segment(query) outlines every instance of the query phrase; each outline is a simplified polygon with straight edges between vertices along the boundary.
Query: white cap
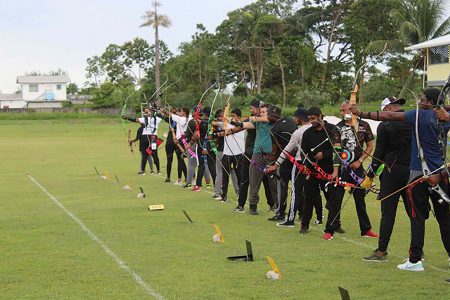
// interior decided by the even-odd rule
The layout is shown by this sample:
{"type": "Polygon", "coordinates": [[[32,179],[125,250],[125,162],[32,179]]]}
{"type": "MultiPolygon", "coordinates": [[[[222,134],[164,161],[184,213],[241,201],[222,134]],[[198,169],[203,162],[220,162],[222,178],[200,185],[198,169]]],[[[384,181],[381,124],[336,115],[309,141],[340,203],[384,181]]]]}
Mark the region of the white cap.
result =
{"type": "Polygon", "coordinates": [[[392,104],[397,104],[402,105],[406,103],[405,99],[401,98],[392,97],[388,97],[383,100],[381,104],[381,110],[383,111],[386,106],[392,104]]]}

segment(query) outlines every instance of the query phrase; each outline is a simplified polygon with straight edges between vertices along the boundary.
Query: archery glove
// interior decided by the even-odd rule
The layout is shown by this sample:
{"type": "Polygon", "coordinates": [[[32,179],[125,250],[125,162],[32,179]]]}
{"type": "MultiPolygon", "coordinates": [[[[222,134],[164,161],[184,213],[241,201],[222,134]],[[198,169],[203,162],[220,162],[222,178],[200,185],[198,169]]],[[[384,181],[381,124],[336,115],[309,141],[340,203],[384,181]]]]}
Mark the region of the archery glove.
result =
{"type": "Polygon", "coordinates": [[[368,177],[370,176],[366,175],[364,181],[359,185],[363,188],[367,190],[371,188],[372,188],[373,182],[373,177],[368,177]]]}

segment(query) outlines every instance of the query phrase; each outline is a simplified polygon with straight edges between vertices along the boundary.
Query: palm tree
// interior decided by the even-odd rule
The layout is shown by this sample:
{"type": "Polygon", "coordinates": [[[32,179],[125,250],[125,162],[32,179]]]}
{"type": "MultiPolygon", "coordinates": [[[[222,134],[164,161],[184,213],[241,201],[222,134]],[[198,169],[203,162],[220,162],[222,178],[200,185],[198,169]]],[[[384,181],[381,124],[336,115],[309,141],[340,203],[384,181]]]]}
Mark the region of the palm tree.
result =
{"type": "MultiPolygon", "coordinates": [[[[161,5],[158,1],[153,1],[154,11],[148,11],[141,17],[144,19],[144,23],[141,24],[140,27],[147,27],[152,26],[155,30],[155,83],[156,91],[158,91],[160,87],[160,53],[159,34],[158,29],[160,25],[167,28],[171,26],[171,20],[165,15],[159,15],[157,12],[157,7],[161,5]]],[[[156,95],[157,106],[159,104],[159,91],[156,95]]]]}

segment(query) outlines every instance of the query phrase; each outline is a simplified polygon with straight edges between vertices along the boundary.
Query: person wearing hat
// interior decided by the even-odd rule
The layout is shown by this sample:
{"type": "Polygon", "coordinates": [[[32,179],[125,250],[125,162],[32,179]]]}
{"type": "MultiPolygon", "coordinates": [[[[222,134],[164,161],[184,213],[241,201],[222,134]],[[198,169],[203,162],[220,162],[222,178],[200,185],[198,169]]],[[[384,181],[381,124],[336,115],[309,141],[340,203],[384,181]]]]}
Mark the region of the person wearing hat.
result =
{"type": "MultiPolygon", "coordinates": [[[[387,249],[394,226],[397,208],[401,194],[406,212],[408,201],[406,189],[401,190],[399,193],[391,194],[407,185],[409,176],[409,167],[411,151],[411,141],[412,129],[410,125],[403,122],[395,121],[383,121],[378,125],[377,132],[376,146],[372,161],[365,179],[361,186],[368,189],[371,188],[374,175],[383,163],[386,167],[380,176],[380,193],[377,199],[382,199],[389,195],[392,195],[381,201],[381,216],[379,233],[378,248],[370,255],[364,258],[364,260],[374,262],[387,261],[387,249]]],[[[398,99],[394,97],[384,98],[381,104],[381,111],[403,112],[401,105],[405,104],[405,99],[398,99]]]]}
{"type": "MultiPolygon", "coordinates": [[[[293,119],[289,117],[281,117],[281,108],[272,105],[268,110],[268,119],[273,125],[271,131],[272,143],[274,147],[273,156],[275,157],[270,161],[274,161],[283,151],[283,150],[288,144],[294,131],[297,130],[297,126],[293,119]]],[[[278,176],[277,177],[277,208],[274,216],[268,219],[270,221],[284,221],[285,215],[288,192],[288,185],[291,178],[293,163],[289,160],[284,160],[276,171],[278,176]]]]}
{"type": "MultiPolygon", "coordinates": [[[[299,164],[303,164],[301,153],[301,144],[303,135],[306,130],[311,127],[311,125],[308,119],[307,110],[301,107],[294,112],[294,120],[297,126],[301,126],[293,132],[288,143],[281,152],[274,165],[265,168],[267,173],[273,172],[280,168],[286,160],[288,155],[292,155],[295,151],[295,159],[299,164]]],[[[289,212],[286,220],[282,222],[277,223],[277,226],[286,227],[294,227],[295,225],[294,219],[297,212],[301,213],[303,203],[304,195],[303,187],[306,179],[306,175],[301,173],[299,175],[300,170],[292,164],[291,171],[291,181],[293,184],[289,212]]],[[[277,212],[283,212],[283,218],[286,205],[281,204],[277,212]]],[[[316,214],[317,212],[317,205],[316,207],[316,214]]]]}
{"type": "Polygon", "coordinates": [[[412,132],[409,180],[410,186],[407,187],[408,199],[408,215],[410,219],[411,231],[411,237],[409,253],[409,257],[407,261],[397,266],[399,270],[416,271],[424,271],[422,260],[426,219],[428,219],[431,206],[429,200],[433,206],[435,218],[438,222],[442,241],[449,258],[450,256],[450,225],[448,187],[448,175],[444,167],[444,158],[440,144],[440,128],[437,121],[443,117],[448,118],[448,114],[443,108],[432,109],[437,105],[440,91],[432,87],[424,91],[420,99],[419,109],[405,112],[392,111],[372,112],[361,112],[355,104],[350,107],[352,113],[362,118],[386,121],[399,121],[407,123],[414,129],[412,132]],[[417,139],[420,143],[420,151],[418,146],[417,139]],[[424,175],[424,169],[428,173],[424,175]],[[417,117],[419,122],[415,121],[417,117]]]}

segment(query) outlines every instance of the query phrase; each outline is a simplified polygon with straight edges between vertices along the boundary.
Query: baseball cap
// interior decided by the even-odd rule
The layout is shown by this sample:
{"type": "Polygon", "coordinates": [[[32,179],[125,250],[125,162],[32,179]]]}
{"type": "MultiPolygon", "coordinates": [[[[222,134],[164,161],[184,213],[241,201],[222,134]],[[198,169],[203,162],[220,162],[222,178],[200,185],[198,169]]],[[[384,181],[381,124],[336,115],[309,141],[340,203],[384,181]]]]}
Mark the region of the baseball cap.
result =
{"type": "Polygon", "coordinates": [[[406,100],[403,98],[397,98],[392,96],[384,99],[381,104],[381,110],[383,111],[386,106],[392,104],[397,104],[401,105],[405,104],[406,100]]]}

